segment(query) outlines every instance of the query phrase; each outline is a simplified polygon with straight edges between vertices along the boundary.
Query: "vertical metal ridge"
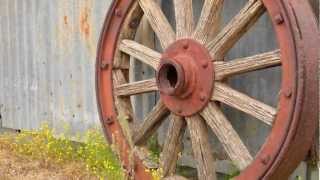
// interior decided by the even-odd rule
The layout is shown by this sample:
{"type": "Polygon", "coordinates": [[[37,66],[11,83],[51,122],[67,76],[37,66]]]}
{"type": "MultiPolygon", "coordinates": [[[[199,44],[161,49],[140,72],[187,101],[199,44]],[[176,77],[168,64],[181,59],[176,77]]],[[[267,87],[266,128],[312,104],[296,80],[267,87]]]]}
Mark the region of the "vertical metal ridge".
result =
{"type": "Polygon", "coordinates": [[[4,108],[2,109],[3,123],[5,127],[17,129],[31,129],[38,128],[44,120],[54,127],[61,128],[66,124],[70,124],[74,134],[78,131],[84,131],[90,127],[98,125],[98,116],[95,97],[94,80],[94,70],[96,46],[101,27],[105,17],[107,7],[110,5],[111,1],[101,1],[97,0],[79,1],[75,0],[69,1],[45,1],[31,0],[27,1],[11,0],[2,0],[0,8],[0,33],[0,38],[1,42],[0,47],[0,86],[1,90],[0,99],[0,104],[4,104],[4,108]]]}

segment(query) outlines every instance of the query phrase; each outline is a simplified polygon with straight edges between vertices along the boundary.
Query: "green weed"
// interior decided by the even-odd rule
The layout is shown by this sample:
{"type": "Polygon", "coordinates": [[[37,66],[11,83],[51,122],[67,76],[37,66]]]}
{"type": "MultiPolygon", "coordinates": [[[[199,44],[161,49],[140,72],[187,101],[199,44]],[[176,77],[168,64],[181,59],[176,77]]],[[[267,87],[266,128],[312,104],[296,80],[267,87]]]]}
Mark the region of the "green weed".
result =
{"type": "Polygon", "coordinates": [[[120,162],[110,146],[106,142],[100,130],[96,129],[92,129],[85,133],[83,143],[76,143],[71,141],[69,137],[66,137],[66,132],[59,135],[55,135],[55,131],[45,124],[38,130],[34,131],[21,131],[21,133],[15,134],[5,134],[0,136],[0,148],[4,148],[9,149],[17,154],[27,156],[36,159],[44,160],[48,162],[63,163],[70,161],[76,161],[83,164],[89,172],[101,179],[105,178],[118,180],[125,179],[125,175],[120,162]]]}

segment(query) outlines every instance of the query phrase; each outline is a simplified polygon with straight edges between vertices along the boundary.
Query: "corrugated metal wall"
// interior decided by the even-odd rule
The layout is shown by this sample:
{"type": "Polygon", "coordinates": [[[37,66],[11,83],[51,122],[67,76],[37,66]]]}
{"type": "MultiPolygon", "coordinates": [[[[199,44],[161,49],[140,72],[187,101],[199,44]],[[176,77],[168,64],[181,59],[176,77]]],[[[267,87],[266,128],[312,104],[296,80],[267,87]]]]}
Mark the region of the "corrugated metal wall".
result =
{"type": "Polygon", "coordinates": [[[72,131],[78,132],[92,126],[98,122],[98,116],[95,98],[94,67],[97,42],[102,25],[111,0],[0,0],[0,89],[0,110],[3,127],[18,129],[30,129],[39,127],[42,121],[46,121],[58,128],[63,126],[67,123],[71,125],[72,131]]]}
{"type": "MultiPolygon", "coordinates": [[[[29,129],[38,128],[42,122],[48,122],[57,129],[62,128],[65,124],[69,124],[72,132],[76,133],[98,124],[98,116],[95,99],[94,68],[96,47],[102,25],[111,0],[0,0],[0,118],[3,127],[18,129],[29,129]]],[[[268,86],[267,82],[275,82],[280,75],[277,69],[259,74],[249,74],[232,80],[232,86],[257,98],[269,104],[274,105],[277,92],[278,86],[268,86]]],[[[238,44],[228,55],[227,59],[249,55],[274,49],[277,44],[268,37],[274,33],[267,17],[264,17],[252,31],[253,34],[242,39],[238,44]],[[261,41],[266,42],[261,45],[261,41]]],[[[229,118],[248,146],[252,147],[251,151],[255,151],[261,146],[262,139],[269,130],[253,119],[237,112],[227,109],[229,118]],[[262,128],[262,132],[256,130],[262,128]],[[243,123],[244,119],[248,123],[243,123]],[[240,119],[232,117],[241,117],[240,119]]],[[[226,0],[226,7],[224,13],[225,23],[232,17],[246,0],[226,0]]],[[[142,97],[136,101],[139,116],[143,116],[155,102],[155,95],[148,95],[151,97],[142,97]]],[[[141,70],[136,72],[136,79],[154,74],[145,68],[140,66],[141,70]]],[[[164,0],[162,6],[171,20],[172,14],[169,1],[164,0]]],[[[307,174],[307,167],[303,164],[298,175],[307,174]]],[[[202,0],[195,3],[196,10],[200,9],[202,0]]],[[[317,0],[313,0],[314,7],[318,6],[317,0]]]]}

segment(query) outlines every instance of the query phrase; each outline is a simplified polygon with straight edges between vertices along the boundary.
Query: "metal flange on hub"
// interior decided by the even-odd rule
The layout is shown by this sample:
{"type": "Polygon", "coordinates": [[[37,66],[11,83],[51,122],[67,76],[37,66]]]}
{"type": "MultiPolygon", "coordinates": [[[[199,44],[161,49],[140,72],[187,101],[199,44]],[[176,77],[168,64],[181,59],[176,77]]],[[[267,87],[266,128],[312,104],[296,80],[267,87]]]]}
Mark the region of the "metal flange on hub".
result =
{"type": "Polygon", "coordinates": [[[200,111],[210,100],[213,88],[214,77],[213,73],[214,69],[211,56],[208,51],[202,45],[195,41],[190,39],[177,40],[174,44],[173,44],[163,53],[157,76],[157,83],[160,93],[161,98],[165,105],[174,113],[181,116],[190,116],[200,111]]]}

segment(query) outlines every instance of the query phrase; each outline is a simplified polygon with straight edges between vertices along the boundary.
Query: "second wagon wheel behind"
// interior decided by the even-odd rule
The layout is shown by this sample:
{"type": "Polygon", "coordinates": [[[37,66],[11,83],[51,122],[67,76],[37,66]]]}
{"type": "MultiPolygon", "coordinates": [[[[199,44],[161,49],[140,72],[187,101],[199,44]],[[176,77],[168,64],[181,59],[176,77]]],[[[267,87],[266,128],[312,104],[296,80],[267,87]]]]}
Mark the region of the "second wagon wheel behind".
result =
{"type": "Polygon", "coordinates": [[[97,59],[97,94],[101,121],[109,141],[116,144],[121,159],[129,175],[138,179],[151,179],[151,174],[139,147],[143,146],[166,119],[170,124],[160,159],[159,168],[163,177],[172,176],[176,171],[176,161],[179,157],[181,141],[185,128],[190,132],[193,154],[197,169],[199,179],[216,179],[214,158],[209,141],[208,131],[212,131],[218,138],[232,162],[238,167],[241,172],[237,179],[286,179],[304,158],[310,146],[316,127],[318,112],[317,71],[318,29],[308,1],[290,0],[249,0],[241,10],[226,26],[220,29],[220,14],[224,0],[205,0],[198,23],[194,23],[192,0],[173,0],[175,10],[176,31],[172,28],[160,7],[154,0],[115,0],[108,14],[101,37],[97,59]],[[248,72],[274,67],[281,66],[282,76],[278,107],[272,107],[230,87],[224,79],[248,72]],[[265,12],[269,15],[277,35],[279,49],[245,58],[236,59],[226,62],[222,61],[227,53],[235,44],[255,23],[265,12]],[[244,112],[273,127],[258,154],[252,155],[221,109],[221,103],[244,112]],[[139,125],[132,109],[131,96],[160,91],[160,100],[139,125]],[[133,40],[142,15],[146,17],[164,49],[163,53],[147,47],[133,40]],[[136,82],[129,82],[130,56],[131,56],[155,69],[156,74],[154,78],[136,82]]]}

